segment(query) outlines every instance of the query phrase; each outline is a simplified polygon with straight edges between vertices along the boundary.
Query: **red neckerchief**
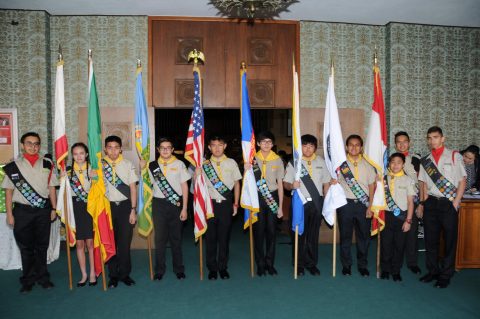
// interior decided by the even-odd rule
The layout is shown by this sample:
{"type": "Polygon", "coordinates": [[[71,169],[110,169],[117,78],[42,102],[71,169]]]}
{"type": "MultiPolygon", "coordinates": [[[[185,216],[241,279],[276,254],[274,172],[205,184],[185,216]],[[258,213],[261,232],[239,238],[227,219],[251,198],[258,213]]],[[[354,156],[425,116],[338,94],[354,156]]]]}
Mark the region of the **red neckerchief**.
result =
{"type": "Polygon", "coordinates": [[[25,153],[24,152],[24,157],[32,166],[33,167],[38,159],[39,159],[39,155],[37,154],[32,155],[25,153]]]}
{"type": "Polygon", "coordinates": [[[405,151],[407,152],[402,152],[402,153],[406,158],[409,154],[409,151],[405,151]]]}
{"type": "Polygon", "coordinates": [[[438,165],[439,160],[441,156],[443,153],[445,147],[443,146],[437,149],[432,149],[431,153],[437,165],[438,165]]]}

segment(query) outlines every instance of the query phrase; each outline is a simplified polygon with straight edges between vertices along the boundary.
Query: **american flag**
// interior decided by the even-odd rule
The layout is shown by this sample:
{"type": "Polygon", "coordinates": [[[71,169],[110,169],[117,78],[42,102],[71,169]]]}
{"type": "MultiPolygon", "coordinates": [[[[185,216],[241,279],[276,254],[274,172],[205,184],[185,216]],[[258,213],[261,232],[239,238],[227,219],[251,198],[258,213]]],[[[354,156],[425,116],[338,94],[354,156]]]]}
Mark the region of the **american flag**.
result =
{"type": "MultiPolygon", "coordinates": [[[[203,162],[204,148],[204,116],[201,101],[200,71],[195,67],[193,71],[194,79],[194,103],[188,132],[185,150],[185,157],[194,167],[201,167],[203,162]]],[[[213,217],[213,213],[211,199],[208,192],[203,174],[201,174],[195,178],[194,191],[194,229],[195,239],[197,239],[204,234],[207,228],[207,218],[213,217]]]]}

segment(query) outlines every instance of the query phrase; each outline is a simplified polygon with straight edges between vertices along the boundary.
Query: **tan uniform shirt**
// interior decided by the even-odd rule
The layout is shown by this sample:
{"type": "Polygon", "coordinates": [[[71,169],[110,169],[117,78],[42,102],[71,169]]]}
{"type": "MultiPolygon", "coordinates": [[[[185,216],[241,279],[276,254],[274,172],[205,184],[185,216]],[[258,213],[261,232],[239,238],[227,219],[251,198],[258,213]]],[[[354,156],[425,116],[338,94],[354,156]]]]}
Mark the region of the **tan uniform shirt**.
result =
{"type": "MultiPolygon", "coordinates": [[[[124,159],[115,163],[115,172],[118,177],[129,187],[131,183],[137,183],[138,179],[134,165],[128,160],[124,159]]],[[[109,201],[113,202],[117,202],[122,201],[129,199],[125,197],[122,193],[109,182],[106,180],[107,189],[107,193],[106,195],[109,201]]]]}
{"type": "MultiPolygon", "coordinates": [[[[220,166],[212,157],[211,159],[211,164],[216,172],[221,181],[225,184],[226,187],[233,191],[233,188],[236,181],[237,181],[243,178],[239,170],[238,164],[234,160],[230,158],[226,158],[219,162],[220,166]]],[[[202,169],[205,180],[210,196],[212,200],[226,200],[226,198],[219,193],[215,188],[212,183],[208,178],[204,170],[202,169]]]]}
{"type": "MultiPolygon", "coordinates": [[[[455,185],[455,187],[458,187],[460,181],[466,176],[466,172],[463,163],[462,155],[457,152],[454,156],[454,160],[452,160],[452,151],[446,148],[445,148],[439,160],[437,165],[431,153],[428,158],[435,163],[439,172],[449,181],[455,185]]],[[[423,182],[427,183],[428,195],[439,197],[444,197],[444,196],[435,185],[435,184],[426,172],[422,165],[421,165],[418,179],[423,182]]]]}
{"type": "MultiPolygon", "coordinates": [[[[407,196],[414,196],[416,193],[415,183],[413,179],[406,175],[398,177],[394,177],[393,192],[392,196],[394,200],[397,205],[402,211],[406,211],[408,208],[408,200],[407,196]]],[[[391,186],[391,182],[392,176],[388,176],[389,187],[391,186]]],[[[390,188],[390,192],[392,192],[392,188],[390,188]]]]}
{"type": "MultiPolygon", "coordinates": [[[[37,194],[44,198],[49,198],[49,185],[54,187],[59,185],[59,183],[55,172],[43,167],[43,162],[44,158],[40,157],[35,163],[33,168],[26,158],[20,157],[15,162],[23,176],[33,188],[37,194]],[[50,178],[50,182],[48,182],[49,176],[50,178]]],[[[13,184],[17,181],[13,181],[6,175],[2,184],[2,188],[9,189],[13,189],[13,202],[14,202],[26,205],[30,205],[29,202],[13,184]]],[[[48,158],[46,160],[51,162],[48,158]]]]}
{"type": "MultiPolygon", "coordinates": [[[[356,178],[358,183],[367,195],[369,195],[369,190],[368,186],[374,183],[376,176],[375,170],[363,157],[358,163],[358,173],[360,175],[356,178]]],[[[357,199],[353,193],[348,186],[342,174],[340,172],[339,176],[338,181],[343,188],[348,199],[357,199]]],[[[353,175],[355,171],[354,168],[354,164],[347,159],[347,163],[353,175]]]]}
{"type": "Polygon", "coordinates": [[[410,154],[405,157],[405,163],[404,170],[405,174],[409,176],[414,182],[415,184],[415,189],[417,195],[419,188],[418,183],[418,179],[417,172],[416,172],[412,163],[412,154],[410,154]]]}
{"type": "MultiPolygon", "coordinates": [[[[175,191],[179,196],[188,195],[182,193],[181,184],[187,181],[192,177],[188,173],[185,164],[177,159],[172,162],[165,165],[159,163],[159,166],[165,176],[167,180],[170,185],[175,191]]],[[[155,180],[149,168],[149,173],[150,179],[153,185],[153,196],[157,198],[165,198],[164,194],[163,194],[155,181],[155,180]]]]}
{"type": "MultiPolygon", "coordinates": [[[[283,162],[280,157],[274,160],[269,161],[268,160],[266,164],[265,179],[268,187],[271,192],[276,191],[278,188],[277,181],[282,181],[284,176],[285,171],[283,162]]],[[[255,158],[260,169],[262,169],[262,161],[256,155],[255,158]]]]}
{"type": "MultiPolygon", "coordinates": [[[[323,196],[323,184],[328,183],[331,178],[326,166],[324,159],[322,157],[316,156],[316,158],[311,161],[311,178],[315,185],[320,195],[323,196]]],[[[292,184],[295,180],[295,169],[290,161],[287,166],[285,176],[283,180],[288,183],[292,184]]],[[[304,184],[301,181],[300,190],[305,198],[311,198],[311,196],[304,184]]],[[[306,170],[309,171],[308,161],[302,159],[302,163],[306,170]]]]}

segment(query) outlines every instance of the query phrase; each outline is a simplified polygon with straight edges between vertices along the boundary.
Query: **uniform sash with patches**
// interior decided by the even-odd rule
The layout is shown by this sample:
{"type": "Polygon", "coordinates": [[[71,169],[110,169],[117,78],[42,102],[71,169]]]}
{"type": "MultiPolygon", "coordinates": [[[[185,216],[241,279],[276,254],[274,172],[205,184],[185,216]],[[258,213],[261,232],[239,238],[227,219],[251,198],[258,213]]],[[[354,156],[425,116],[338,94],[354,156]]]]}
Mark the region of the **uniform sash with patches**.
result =
{"type": "Polygon", "coordinates": [[[449,200],[452,201],[455,199],[457,190],[456,186],[452,183],[438,171],[437,166],[433,162],[427,155],[421,159],[421,163],[424,168],[426,172],[440,192],[449,200]]]}
{"type": "MultiPolygon", "coordinates": [[[[308,171],[302,163],[301,173],[300,176],[301,180],[305,187],[308,191],[315,206],[317,210],[318,211],[322,211],[322,205],[321,207],[322,200],[321,196],[308,171]]],[[[293,168],[294,166],[293,161],[289,161],[293,168]]]]}
{"type": "Polygon", "coordinates": [[[79,178],[75,171],[72,168],[69,173],[70,177],[70,183],[71,189],[72,189],[76,196],[75,201],[79,202],[81,201],[85,203],[87,202],[88,194],[81,183],[79,178]]]}
{"type": "Polygon", "coordinates": [[[279,206],[269,189],[265,178],[262,178],[262,174],[261,170],[256,161],[255,159],[252,166],[255,178],[258,192],[260,192],[261,196],[273,214],[277,214],[278,212],[279,206]]]}
{"type": "Polygon", "coordinates": [[[354,176],[349,166],[348,165],[347,161],[344,161],[340,167],[340,170],[347,184],[347,185],[358,200],[366,206],[368,207],[369,198],[368,196],[357,181],[354,176]]]}
{"type": "Polygon", "coordinates": [[[389,183],[388,182],[388,178],[386,174],[384,177],[384,185],[386,201],[388,206],[388,210],[392,212],[393,212],[394,216],[398,216],[400,215],[402,211],[401,210],[394,200],[394,199],[390,191],[389,183]]]}
{"type": "Polygon", "coordinates": [[[212,164],[211,160],[206,160],[202,166],[205,173],[207,177],[215,189],[220,195],[224,196],[231,192],[231,191],[223,182],[218,175],[212,164]]]}
{"type": "Polygon", "coordinates": [[[169,202],[176,207],[180,207],[181,205],[180,201],[181,197],[173,188],[169,183],[167,179],[163,173],[157,161],[149,162],[149,169],[154,179],[156,184],[167,200],[169,202]]]}
{"type": "Polygon", "coordinates": [[[113,174],[113,169],[109,163],[106,160],[102,159],[102,162],[104,175],[108,182],[113,186],[123,195],[128,198],[130,198],[130,187],[124,183],[118,175],[115,176],[115,180],[114,181],[113,174]]]}
{"type": "MultiPolygon", "coordinates": [[[[38,208],[45,208],[49,200],[40,196],[31,185],[28,181],[22,174],[20,170],[15,162],[11,162],[4,167],[5,172],[17,189],[32,206],[38,208]]],[[[48,164],[51,169],[51,163],[43,159],[44,169],[48,164]]]]}

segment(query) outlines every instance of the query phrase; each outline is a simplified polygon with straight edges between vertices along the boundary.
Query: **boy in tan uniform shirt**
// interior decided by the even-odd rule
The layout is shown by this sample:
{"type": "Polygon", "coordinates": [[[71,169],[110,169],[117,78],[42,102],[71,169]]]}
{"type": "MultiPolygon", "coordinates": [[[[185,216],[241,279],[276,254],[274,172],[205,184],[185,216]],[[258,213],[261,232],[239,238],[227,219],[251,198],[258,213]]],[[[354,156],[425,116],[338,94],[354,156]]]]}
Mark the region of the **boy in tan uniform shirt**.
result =
{"type": "Polygon", "coordinates": [[[117,136],[108,136],[105,140],[105,152],[106,156],[102,159],[103,172],[106,182],[106,197],[110,202],[116,250],[116,254],[108,262],[109,275],[110,279],[108,284],[109,288],[115,288],[118,284],[119,280],[128,286],[134,285],[135,281],[130,277],[131,267],[130,247],[132,239],[133,231],[136,221],[136,212],[137,192],[136,185],[138,178],[135,168],[131,162],[123,158],[122,154],[122,140],[117,136]]]}
{"type": "Polygon", "coordinates": [[[31,291],[35,282],[39,283],[43,288],[48,289],[53,287],[47,268],[47,251],[49,244],[51,221],[56,220],[56,194],[55,187],[59,185],[52,161],[46,158],[40,158],[39,153],[41,143],[40,136],[34,132],[27,132],[21,138],[21,147],[23,151],[23,156],[3,167],[6,174],[1,187],[6,190],[6,203],[7,223],[13,227],[14,236],[19,247],[22,261],[22,275],[20,279],[22,286],[20,292],[25,293],[31,291]]]}
{"type": "Polygon", "coordinates": [[[444,147],[445,138],[440,127],[433,126],[427,132],[427,141],[432,153],[422,158],[419,176],[421,203],[418,212],[423,213],[426,253],[426,265],[429,272],[424,276],[419,280],[426,283],[436,280],[435,287],[440,288],[447,288],[454,273],[458,225],[458,211],[466,186],[466,173],[461,155],[444,147]],[[443,230],[445,245],[445,255],[443,259],[443,263],[439,264],[438,257],[441,230],[443,230]]]}
{"type": "Polygon", "coordinates": [[[227,270],[229,247],[232,219],[237,213],[240,193],[240,185],[239,181],[242,177],[237,164],[234,160],[225,156],[224,152],[227,146],[223,137],[219,136],[213,136],[209,138],[209,143],[208,147],[212,154],[211,158],[203,163],[202,169],[208,190],[212,201],[214,217],[207,219],[208,227],[206,233],[207,266],[209,270],[208,278],[212,280],[217,279],[217,271],[222,279],[228,279],[230,276],[227,270]]]}

